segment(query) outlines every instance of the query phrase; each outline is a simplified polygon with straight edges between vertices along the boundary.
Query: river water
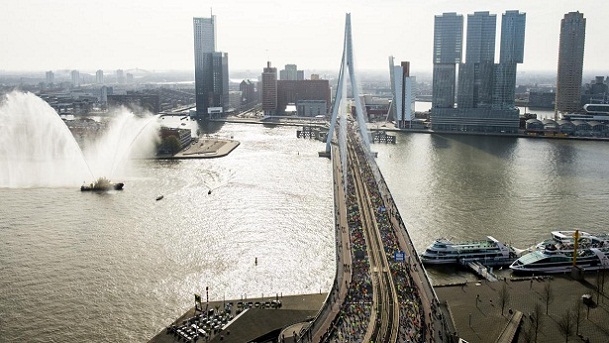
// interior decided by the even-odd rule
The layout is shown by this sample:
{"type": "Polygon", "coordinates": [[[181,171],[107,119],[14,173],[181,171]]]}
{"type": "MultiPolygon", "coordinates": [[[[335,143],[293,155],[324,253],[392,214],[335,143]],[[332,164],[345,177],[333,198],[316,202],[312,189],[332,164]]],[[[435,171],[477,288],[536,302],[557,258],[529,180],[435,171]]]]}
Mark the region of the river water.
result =
{"type": "MultiPolygon", "coordinates": [[[[291,294],[325,291],[331,286],[334,270],[333,200],[330,161],[316,156],[324,146],[321,142],[297,139],[294,127],[268,127],[257,125],[227,124],[210,129],[213,135],[239,140],[242,144],[228,156],[219,159],[166,161],[133,160],[125,173],[125,191],[102,194],[83,193],[72,188],[0,188],[0,342],[33,341],[104,341],[113,342],[146,341],[193,305],[193,293],[202,293],[208,285],[210,300],[250,297],[280,293],[291,294]]],[[[577,227],[591,232],[606,231],[609,170],[609,145],[600,142],[399,133],[397,145],[372,145],[378,153],[377,161],[419,251],[440,236],[458,240],[479,239],[488,235],[524,248],[548,237],[549,231],[577,227]]],[[[436,284],[471,277],[467,274],[430,270],[436,284]]]]}

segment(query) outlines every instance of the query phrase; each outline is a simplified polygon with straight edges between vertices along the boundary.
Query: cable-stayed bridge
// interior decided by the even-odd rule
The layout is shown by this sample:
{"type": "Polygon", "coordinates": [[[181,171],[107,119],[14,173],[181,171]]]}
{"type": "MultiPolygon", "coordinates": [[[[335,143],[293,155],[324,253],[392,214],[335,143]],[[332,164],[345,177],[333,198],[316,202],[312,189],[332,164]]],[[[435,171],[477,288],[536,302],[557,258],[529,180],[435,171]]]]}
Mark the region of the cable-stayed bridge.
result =
{"type": "Polygon", "coordinates": [[[440,313],[438,300],[380,171],[371,152],[365,107],[361,99],[355,69],[350,14],[346,14],[343,50],[336,93],[325,151],[319,155],[329,157],[333,160],[334,179],[337,267],[334,285],[322,309],[296,339],[300,342],[422,342],[449,341],[446,319],[440,313]],[[352,94],[348,99],[346,83],[347,75],[350,79],[352,94]]]}

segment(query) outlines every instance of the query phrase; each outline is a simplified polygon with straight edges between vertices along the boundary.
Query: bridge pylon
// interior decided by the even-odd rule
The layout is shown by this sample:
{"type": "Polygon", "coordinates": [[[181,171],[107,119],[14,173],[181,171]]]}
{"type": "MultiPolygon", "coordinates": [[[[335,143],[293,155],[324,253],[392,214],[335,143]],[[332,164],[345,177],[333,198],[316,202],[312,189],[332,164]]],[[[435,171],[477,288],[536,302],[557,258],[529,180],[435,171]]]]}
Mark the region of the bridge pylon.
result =
{"type": "Polygon", "coordinates": [[[346,144],[341,137],[346,137],[346,118],[347,112],[345,106],[346,95],[345,80],[347,72],[351,83],[352,96],[356,111],[356,117],[365,148],[370,151],[369,140],[367,126],[367,116],[365,111],[365,107],[360,97],[359,84],[356,77],[353,56],[353,49],[350,13],[346,13],[346,17],[343,50],[335,99],[333,104],[331,122],[327,137],[325,154],[319,153],[321,155],[330,157],[331,151],[331,144],[337,124],[337,120],[340,116],[341,120],[339,127],[339,145],[341,150],[346,150],[346,144]]]}

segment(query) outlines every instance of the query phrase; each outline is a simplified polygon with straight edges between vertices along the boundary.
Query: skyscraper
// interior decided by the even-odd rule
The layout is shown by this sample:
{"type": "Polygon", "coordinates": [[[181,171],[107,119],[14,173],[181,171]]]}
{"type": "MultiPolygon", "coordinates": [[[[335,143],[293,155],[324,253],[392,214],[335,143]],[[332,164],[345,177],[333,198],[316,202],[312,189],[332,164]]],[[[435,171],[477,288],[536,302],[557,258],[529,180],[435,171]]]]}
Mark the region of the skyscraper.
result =
{"type": "Polygon", "coordinates": [[[557,80],[556,105],[555,112],[575,113],[581,111],[581,91],[584,49],[586,20],[581,12],[568,12],[561,21],[557,80]]]}
{"type": "Polygon", "coordinates": [[[393,56],[389,56],[389,60],[390,66],[391,86],[393,98],[391,108],[392,114],[398,128],[410,127],[415,117],[414,80],[410,76],[410,66],[409,62],[403,62],[399,65],[395,67],[393,56]]]}
{"type": "Polygon", "coordinates": [[[267,62],[267,67],[263,69],[262,78],[261,76],[262,84],[262,108],[265,115],[272,115],[276,114],[277,108],[277,69],[272,67],[270,61],[267,62]]]}
{"type": "MultiPolygon", "coordinates": [[[[516,66],[523,61],[524,51],[525,14],[517,11],[507,11],[502,17],[502,26],[500,60],[498,64],[494,64],[496,25],[496,16],[487,12],[476,12],[472,15],[468,15],[467,32],[466,61],[459,66],[459,83],[457,100],[457,108],[450,106],[432,105],[432,130],[448,130],[482,132],[517,132],[519,127],[519,112],[514,103],[516,76],[516,66]]],[[[437,78],[434,63],[434,93],[446,86],[436,86],[436,82],[445,84],[453,81],[447,77],[437,78]]],[[[435,36],[434,44],[438,45],[438,40],[435,36]]],[[[438,23],[438,16],[436,16],[436,28],[438,23]]],[[[434,54],[435,63],[438,55],[434,54]]],[[[434,94],[433,99],[438,97],[434,94]]]]}
{"type": "Polygon", "coordinates": [[[463,21],[463,16],[455,13],[445,13],[441,16],[436,15],[434,21],[433,76],[432,112],[434,108],[453,108],[455,99],[456,77],[456,64],[461,63],[462,51],[463,21]]]}
{"type": "Polygon", "coordinates": [[[502,16],[500,59],[495,71],[495,84],[493,98],[493,107],[497,109],[511,109],[515,107],[515,95],[517,64],[523,63],[524,57],[525,28],[526,24],[526,14],[518,11],[507,11],[502,16]]]}
{"type": "Polygon", "coordinates": [[[465,63],[459,64],[459,82],[457,102],[459,108],[467,108],[490,107],[492,100],[495,47],[496,25],[496,15],[485,12],[476,12],[473,14],[468,15],[467,25],[466,58],[465,63]]]}
{"type": "Polygon", "coordinates": [[[206,118],[208,114],[208,109],[212,107],[221,107],[224,112],[228,107],[229,96],[228,87],[228,53],[216,52],[216,24],[215,15],[210,18],[193,18],[195,70],[196,113],[199,118],[206,118]]]}

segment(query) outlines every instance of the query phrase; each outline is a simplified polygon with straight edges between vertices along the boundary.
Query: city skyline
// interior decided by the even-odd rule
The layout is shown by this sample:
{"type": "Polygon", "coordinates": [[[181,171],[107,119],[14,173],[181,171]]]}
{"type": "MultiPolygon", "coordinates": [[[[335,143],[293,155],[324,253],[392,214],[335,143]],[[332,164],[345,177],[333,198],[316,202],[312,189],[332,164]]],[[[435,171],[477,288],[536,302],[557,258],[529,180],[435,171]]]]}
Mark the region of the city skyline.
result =
{"type": "MultiPolygon", "coordinates": [[[[190,1],[173,4],[137,1],[127,3],[109,0],[102,7],[92,4],[66,0],[59,2],[32,1],[26,2],[8,1],[0,15],[0,26],[5,33],[0,40],[4,51],[0,57],[0,70],[11,71],[73,69],[94,71],[98,69],[192,70],[194,65],[192,39],[192,17],[210,17],[211,8],[218,19],[218,50],[231,54],[231,70],[260,70],[268,60],[279,66],[289,63],[297,64],[308,70],[333,70],[338,68],[340,61],[342,30],[345,12],[352,13],[356,68],[364,70],[386,70],[387,56],[392,55],[397,59],[412,61],[413,73],[432,70],[433,16],[452,11],[466,16],[477,11],[487,11],[498,14],[511,10],[518,10],[527,14],[527,32],[525,42],[525,61],[518,70],[552,71],[557,68],[560,21],[565,13],[577,10],[585,14],[588,26],[584,61],[584,71],[606,70],[603,58],[609,51],[602,39],[607,28],[601,7],[609,9],[609,5],[589,2],[555,1],[550,2],[500,1],[489,4],[484,1],[437,1],[431,4],[421,1],[402,2],[390,0],[371,5],[363,1],[302,2],[269,0],[252,3],[243,0],[211,1],[202,6],[200,2],[190,1]]],[[[502,28],[497,27],[497,36],[502,28]]]]}

